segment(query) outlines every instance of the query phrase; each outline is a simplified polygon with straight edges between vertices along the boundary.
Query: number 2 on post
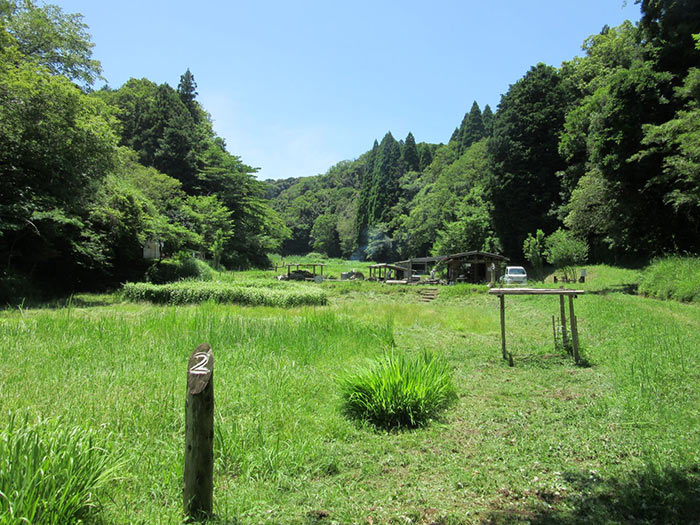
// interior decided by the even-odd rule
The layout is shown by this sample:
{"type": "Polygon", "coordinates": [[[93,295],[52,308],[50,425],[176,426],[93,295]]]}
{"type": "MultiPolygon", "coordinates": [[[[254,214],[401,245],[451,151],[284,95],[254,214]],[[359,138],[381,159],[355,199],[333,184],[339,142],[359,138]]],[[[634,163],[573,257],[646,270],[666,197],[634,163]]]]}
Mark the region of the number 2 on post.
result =
{"type": "Polygon", "coordinates": [[[209,361],[209,358],[207,354],[203,352],[199,352],[192,357],[201,359],[196,365],[190,368],[189,373],[197,375],[204,375],[210,373],[210,369],[205,368],[209,361]]]}

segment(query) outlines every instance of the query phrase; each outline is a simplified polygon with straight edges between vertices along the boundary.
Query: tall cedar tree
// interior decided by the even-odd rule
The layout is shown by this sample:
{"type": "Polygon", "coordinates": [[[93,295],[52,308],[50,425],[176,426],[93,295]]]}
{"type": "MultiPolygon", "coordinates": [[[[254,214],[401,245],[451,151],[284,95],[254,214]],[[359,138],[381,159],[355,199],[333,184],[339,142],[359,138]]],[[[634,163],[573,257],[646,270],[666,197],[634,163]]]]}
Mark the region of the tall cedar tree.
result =
{"type": "Polygon", "coordinates": [[[482,119],[484,132],[484,136],[488,137],[492,136],[493,132],[493,122],[494,116],[492,111],[488,103],[484,108],[482,115],[482,119]]]}
{"type": "Polygon", "coordinates": [[[356,235],[356,247],[362,251],[367,244],[368,240],[368,227],[370,223],[370,195],[372,191],[373,183],[373,176],[375,161],[380,147],[376,139],[368,155],[366,167],[361,176],[360,191],[358,202],[358,209],[356,217],[355,229],[356,235]]]}
{"type": "Polygon", "coordinates": [[[398,202],[400,194],[399,180],[404,172],[400,145],[389,131],[383,139],[379,146],[374,164],[372,176],[372,185],[369,198],[369,226],[382,222],[391,222],[391,207],[398,202]]]}
{"type": "Polygon", "coordinates": [[[420,167],[420,162],[418,152],[413,134],[409,132],[406,138],[403,153],[403,161],[407,171],[419,171],[420,167]]]}
{"type": "Polygon", "coordinates": [[[458,153],[461,154],[474,143],[482,139],[485,135],[481,111],[477,102],[474,101],[469,113],[465,114],[459,130],[458,143],[458,153]]]}
{"type": "Polygon", "coordinates": [[[558,71],[550,66],[540,64],[535,66],[521,79],[513,85],[501,100],[494,124],[494,136],[489,146],[494,164],[494,178],[491,185],[491,195],[494,205],[494,222],[507,257],[519,257],[527,234],[540,228],[546,231],[553,231],[559,223],[549,212],[559,201],[559,180],[555,174],[565,166],[558,152],[559,135],[563,125],[566,107],[566,98],[558,71]]]}
{"type": "Polygon", "coordinates": [[[188,67],[185,73],[181,75],[177,90],[179,96],[181,100],[190,113],[195,123],[199,122],[199,113],[195,99],[198,94],[196,90],[197,86],[194,76],[188,67]]]}

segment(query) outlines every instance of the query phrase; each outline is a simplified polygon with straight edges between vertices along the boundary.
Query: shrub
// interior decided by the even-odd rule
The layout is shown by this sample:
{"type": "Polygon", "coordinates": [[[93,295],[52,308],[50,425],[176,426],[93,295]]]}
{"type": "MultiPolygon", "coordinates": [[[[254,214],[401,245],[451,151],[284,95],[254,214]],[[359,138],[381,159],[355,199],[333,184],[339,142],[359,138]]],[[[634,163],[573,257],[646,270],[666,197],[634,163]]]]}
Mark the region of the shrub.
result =
{"type": "Polygon", "coordinates": [[[155,284],[165,284],[185,279],[212,280],[212,269],[203,261],[189,256],[188,258],[166,259],[155,262],[146,272],[146,281],[155,284]]]}
{"type": "Polygon", "coordinates": [[[110,466],[110,458],[104,450],[94,446],[92,433],[78,428],[70,428],[44,423],[28,424],[26,420],[21,424],[12,416],[8,428],[0,432],[0,523],[78,523],[96,508],[95,491],[115,479],[116,464],[110,466]]]}
{"type": "Polygon", "coordinates": [[[452,403],[457,398],[448,365],[436,356],[426,352],[415,358],[410,358],[393,352],[380,358],[367,368],[342,379],[340,384],[343,401],[342,410],[346,416],[356,419],[368,421],[378,427],[387,429],[400,428],[412,428],[424,425],[452,403]]]}
{"type": "Polygon", "coordinates": [[[547,262],[553,265],[557,269],[563,270],[566,279],[576,280],[577,276],[576,266],[586,262],[588,255],[588,246],[587,242],[574,236],[570,231],[559,229],[546,238],[545,243],[547,248],[546,253],[547,262]]]}
{"type": "Polygon", "coordinates": [[[133,301],[145,301],[161,304],[184,304],[199,303],[210,301],[221,303],[232,303],[255,306],[259,305],[285,307],[323,305],[327,304],[327,297],[325,293],[315,288],[292,288],[286,287],[272,288],[231,284],[227,283],[212,282],[182,281],[177,283],[158,285],[147,283],[126,283],[122,289],[122,295],[125,299],[133,301]]]}

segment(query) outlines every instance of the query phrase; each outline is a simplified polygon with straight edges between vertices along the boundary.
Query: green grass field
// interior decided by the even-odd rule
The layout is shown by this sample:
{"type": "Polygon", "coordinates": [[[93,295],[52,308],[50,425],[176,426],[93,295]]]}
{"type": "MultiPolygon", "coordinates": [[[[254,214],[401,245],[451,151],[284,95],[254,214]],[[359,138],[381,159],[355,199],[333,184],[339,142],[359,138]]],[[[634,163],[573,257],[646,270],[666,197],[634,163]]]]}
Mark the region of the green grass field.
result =
{"type": "MultiPolygon", "coordinates": [[[[215,354],[215,523],[345,524],[588,523],[698,523],[700,512],[700,370],[698,359],[700,306],[629,295],[641,279],[638,271],[590,266],[584,295],[576,299],[581,344],[588,366],[576,366],[568,356],[553,349],[551,316],[557,314],[558,302],[554,297],[509,297],[506,301],[508,347],[515,357],[513,368],[501,359],[498,299],[479,287],[444,287],[433,303],[420,303],[417,288],[364,282],[304,284],[322,289],[329,298],[326,306],[287,307],[216,304],[169,306],[122,302],[117,296],[77,295],[65,306],[0,311],[0,440],[18,420],[84,430],[114,468],[114,479],[95,492],[96,510],[85,519],[98,523],[181,523],[187,357],[200,342],[209,341],[215,354]],[[427,350],[442,357],[451,368],[458,399],[442,416],[419,429],[387,432],[343,417],[339,379],[390,351],[416,356],[427,350]]],[[[226,280],[251,283],[272,280],[274,272],[235,273],[226,280]]],[[[9,486],[0,486],[0,523],[21,523],[8,514],[9,486]]]]}

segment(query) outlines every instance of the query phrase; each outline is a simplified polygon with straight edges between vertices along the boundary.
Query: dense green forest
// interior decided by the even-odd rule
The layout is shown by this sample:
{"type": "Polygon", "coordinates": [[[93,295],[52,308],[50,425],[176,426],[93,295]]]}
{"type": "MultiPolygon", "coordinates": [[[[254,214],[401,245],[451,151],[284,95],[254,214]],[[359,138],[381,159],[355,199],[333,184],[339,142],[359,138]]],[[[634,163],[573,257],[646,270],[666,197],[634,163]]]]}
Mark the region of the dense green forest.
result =
{"type": "Polygon", "coordinates": [[[101,77],[100,63],[92,58],[92,44],[81,16],[66,14],[56,6],[4,0],[0,2],[0,178],[0,276],[5,294],[35,284],[66,289],[107,287],[128,279],[141,279],[148,264],[143,257],[143,244],[150,238],[161,243],[164,256],[195,252],[225,266],[235,268],[267,264],[267,254],[277,250],[289,231],[264,197],[265,184],[255,178],[255,170],[228,151],[224,140],[213,131],[211,118],[197,101],[196,80],[188,68],[180,78],[176,88],[144,79],[131,79],[118,89],[91,89],[101,77]]]}
{"type": "Polygon", "coordinates": [[[697,252],[700,247],[700,49],[700,4],[693,0],[640,0],[641,22],[606,28],[583,43],[584,54],[556,67],[537,63],[505,92],[496,110],[474,102],[446,144],[418,143],[412,133],[398,141],[390,132],[357,159],[340,162],[323,175],[265,182],[213,132],[212,119],[197,99],[197,83],[189,68],[171,85],[133,78],[117,89],[95,87],[102,80],[100,63],[92,57],[92,42],[80,15],[66,14],[59,7],[18,0],[0,0],[0,278],[5,297],[34,285],[76,289],[95,289],[142,278],[149,264],[143,257],[143,244],[150,239],[161,242],[164,257],[195,253],[229,269],[266,265],[268,253],[297,254],[316,251],[327,255],[382,260],[483,249],[523,260],[523,243],[529,240],[528,260],[538,255],[537,240],[556,233],[586,243],[591,261],[623,261],[672,252],[697,252]]]}
{"type": "Polygon", "coordinates": [[[697,252],[700,247],[700,69],[700,4],[690,0],[642,0],[642,21],[604,29],[583,42],[583,54],[557,67],[537,63],[503,95],[495,112],[474,102],[446,144],[416,143],[413,133],[398,141],[389,133],[358,159],[339,163],[322,176],[273,181],[267,194],[293,234],[282,244],[286,253],[320,252],[329,255],[385,260],[477,250],[495,251],[523,261],[523,242],[557,233],[585,243],[591,262],[624,262],[672,252],[697,252]]]}

